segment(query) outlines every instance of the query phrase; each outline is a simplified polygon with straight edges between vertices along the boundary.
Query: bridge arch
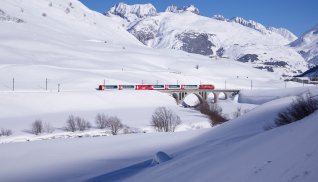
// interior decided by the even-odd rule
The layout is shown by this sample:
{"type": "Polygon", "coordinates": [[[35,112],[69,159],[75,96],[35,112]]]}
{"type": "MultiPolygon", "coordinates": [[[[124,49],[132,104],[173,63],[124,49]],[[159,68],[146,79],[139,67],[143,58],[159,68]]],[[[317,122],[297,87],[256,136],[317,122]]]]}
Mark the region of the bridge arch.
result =
{"type": "Polygon", "coordinates": [[[180,103],[183,103],[188,106],[189,104],[185,102],[186,100],[186,98],[188,98],[192,95],[198,99],[199,103],[195,105],[191,105],[193,106],[197,106],[202,103],[204,102],[204,100],[200,94],[198,93],[193,92],[189,93],[186,93],[184,96],[180,101],[180,103]]]}
{"type": "Polygon", "coordinates": [[[208,102],[209,100],[213,100],[214,103],[216,103],[218,99],[218,94],[214,92],[208,92],[207,97],[208,102]],[[212,95],[212,99],[211,97],[212,95]]]}
{"type": "Polygon", "coordinates": [[[179,94],[177,93],[171,93],[171,95],[177,102],[178,103],[179,98],[179,94]]]}
{"type": "Polygon", "coordinates": [[[219,92],[218,95],[218,99],[227,100],[229,97],[227,92],[219,92]]]}
{"type": "Polygon", "coordinates": [[[198,98],[199,102],[199,104],[203,103],[204,102],[204,98],[199,94],[201,93],[193,92],[173,92],[172,91],[171,96],[176,100],[177,104],[182,104],[187,96],[188,96],[192,94],[198,98]]]}

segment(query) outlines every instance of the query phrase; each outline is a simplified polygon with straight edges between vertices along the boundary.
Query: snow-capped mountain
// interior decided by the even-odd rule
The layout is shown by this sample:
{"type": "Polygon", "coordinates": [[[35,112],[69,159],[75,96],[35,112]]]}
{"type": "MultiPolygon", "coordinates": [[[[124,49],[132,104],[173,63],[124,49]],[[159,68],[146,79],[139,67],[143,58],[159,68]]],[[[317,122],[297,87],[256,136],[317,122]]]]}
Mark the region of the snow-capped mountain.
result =
{"type": "MultiPolygon", "coordinates": [[[[266,34],[276,33],[282,36],[288,40],[291,41],[293,41],[297,39],[297,36],[293,34],[293,33],[288,30],[284,28],[266,27],[263,25],[259,23],[252,20],[245,20],[244,18],[240,17],[235,17],[227,21],[231,22],[235,22],[247,27],[254,29],[263,33],[266,34]]],[[[213,17],[217,19],[218,19],[217,15],[216,17],[213,17]]]]}
{"type": "Polygon", "coordinates": [[[305,33],[299,38],[290,44],[292,48],[293,46],[305,59],[310,65],[311,66],[318,65],[318,24],[305,33]]]}
{"type": "Polygon", "coordinates": [[[194,13],[199,15],[200,13],[198,8],[197,8],[193,5],[191,5],[180,8],[174,5],[170,5],[172,6],[168,6],[165,11],[166,12],[177,13],[181,13],[187,11],[194,13]]]}
{"type": "Polygon", "coordinates": [[[288,30],[284,28],[267,27],[266,27],[267,30],[271,32],[277,33],[284,37],[285,38],[290,41],[295,41],[297,38],[297,36],[288,30]]]}
{"type": "Polygon", "coordinates": [[[151,4],[137,4],[129,6],[123,3],[118,3],[107,12],[106,15],[108,14],[112,14],[117,15],[121,17],[126,19],[127,21],[132,22],[145,17],[149,16],[153,16],[157,15],[157,11],[155,7],[151,4]]]}
{"type": "MultiPolygon", "coordinates": [[[[169,6],[165,12],[154,14],[135,19],[133,22],[127,22],[131,14],[124,17],[120,16],[122,19],[122,24],[126,26],[127,30],[132,34],[140,41],[147,46],[155,48],[165,48],[181,50],[190,53],[200,54],[214,58],[224,57],[229,59],[252,64],[256,68],[272,72],[274,71],[278,72],[282,75],[286,74],[289,75],[298,74],[308,69],[307,64],[302,57],[293,49],[287,46],[290,42],[296,39],[296,36],[286,29],[281,28],[267,27],[254,21],[248,20],[238,17],[229,20],[221,15],[214,16],[210,18],[199,15],[199,10],[193,6],[189,6],[184,8],[179,8],[175,6],[169,6]]],[[[108,13],[109,16],[118,20],[116,13],[112,13],[113,7],[108,13]]],[[[135,5],[121,4],[127,9],[132,9],[135,5]]]]}

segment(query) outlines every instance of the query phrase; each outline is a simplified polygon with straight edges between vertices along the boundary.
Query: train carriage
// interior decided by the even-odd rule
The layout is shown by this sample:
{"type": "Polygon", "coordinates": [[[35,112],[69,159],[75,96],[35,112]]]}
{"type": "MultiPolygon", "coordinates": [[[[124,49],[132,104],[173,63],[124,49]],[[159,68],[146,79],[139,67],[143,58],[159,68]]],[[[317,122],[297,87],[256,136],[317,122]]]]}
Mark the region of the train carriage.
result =
{"type": "Polygon", "coordinates": [[[119,85],[119,90],[135,90],[136,88],[136,86],[134,85],[119,85]]]}
{"type": "Polygon", "coordinates": [[[154,85],[136,85],[136,90],[153,90],[154,89],[154,85]]]}
{"type": "Polygon", "coordinates": [[[204,85],[200,85],[199,88],[200,89],[215,89],[214,85],[210,84],[202,84],[204,85]]]}
{"type": "Polygon", "coordinates": [[[169,90],[180,90],[181,89],[181,85],[166,85],[166,89],[169,90]]]}
{"type": "Polygon", "coordinates": [[[188,89],[198,89],[199,87],[199,85],[182,85],[182,88],[183,90],[188,89]]]}

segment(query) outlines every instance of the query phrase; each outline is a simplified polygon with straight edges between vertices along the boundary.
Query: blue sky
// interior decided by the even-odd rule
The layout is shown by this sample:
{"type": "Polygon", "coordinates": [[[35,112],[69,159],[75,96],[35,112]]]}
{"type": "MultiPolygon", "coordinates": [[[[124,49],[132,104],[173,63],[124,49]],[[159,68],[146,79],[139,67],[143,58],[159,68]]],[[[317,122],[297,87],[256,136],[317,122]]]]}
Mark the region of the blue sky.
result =
{"type": "Polygon", "coordinates": [[[298,36],[302,34],[318,23],[318,0],[79,0],[94,11],[104,12],[110,9],[115,3],[122,2],[129,4],[138,4],[151,3],[156,7],[157,11],[164,11],[167,6],[173,4],[181,7],[192,4],[199,8],[201,14],[209,17],[215,14],[221,14],[228,18],[236,16],[240,16],[246,19],[249,19],[257,21],[267,26],[282,27],[287,28],[298,36]]]}

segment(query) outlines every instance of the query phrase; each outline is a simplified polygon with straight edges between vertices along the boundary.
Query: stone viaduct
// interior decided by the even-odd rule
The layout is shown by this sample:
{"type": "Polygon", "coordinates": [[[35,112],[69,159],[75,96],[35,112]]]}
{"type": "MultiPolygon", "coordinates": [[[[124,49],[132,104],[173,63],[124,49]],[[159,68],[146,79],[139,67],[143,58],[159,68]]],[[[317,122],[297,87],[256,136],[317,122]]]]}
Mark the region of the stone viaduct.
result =
{"type": "Polygon", "coordinates": [[[208,101],[208,96],[211,92],[214,96],[214,103],[217,103],[219,99],[220,94],[223,93],[225,97],[225,99],[227,99],[231,96],[233,96],[239,93],[240,90],[232,89],[201,89],[197,90],[193,89],[194,90],[190,89],[186,90],[157,90],[161,92],[170,94],[176,101],[178,105],[183,103],[183,102],[187,95],[194,94],[199,99],[200,103],[205,102],[203,101],[208,101]]]}

